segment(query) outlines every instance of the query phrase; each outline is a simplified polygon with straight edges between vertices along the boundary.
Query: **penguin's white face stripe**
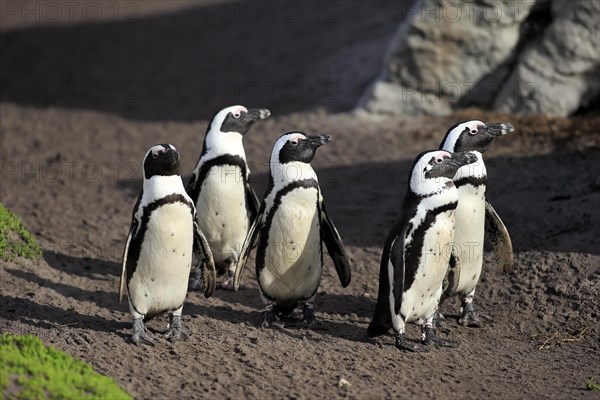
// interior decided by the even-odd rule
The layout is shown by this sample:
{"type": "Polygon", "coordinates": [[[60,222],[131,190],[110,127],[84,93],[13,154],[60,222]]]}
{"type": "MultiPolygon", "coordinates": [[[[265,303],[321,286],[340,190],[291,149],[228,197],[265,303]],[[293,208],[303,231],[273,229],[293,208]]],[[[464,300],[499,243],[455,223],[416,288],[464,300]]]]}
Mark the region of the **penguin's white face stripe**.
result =
{"type": "MultiPolygon", "coordinates": [[[[161,145],[155,145],[148,150],[144,158],[144,160],[149,156],[151,155],[156,158],[159,154],[164,152],[165,150],[165,146],[161,145]]],[[[174,151],[176,151],[176,149],[173,145],[169,144],[168,143],[168,148],[174,151]]]]}
{"type": "Polygon", "coordinates": [[[468,129],[470,134],[473,135],[477,133],[480,126],[484,126],[486,124],[484,122],[477,120],[471,120],[458,125],[449,132],[443,144],[442,149],[451,152],[455,152],[455,146],[459,138],[464,131],[468,129]]]}

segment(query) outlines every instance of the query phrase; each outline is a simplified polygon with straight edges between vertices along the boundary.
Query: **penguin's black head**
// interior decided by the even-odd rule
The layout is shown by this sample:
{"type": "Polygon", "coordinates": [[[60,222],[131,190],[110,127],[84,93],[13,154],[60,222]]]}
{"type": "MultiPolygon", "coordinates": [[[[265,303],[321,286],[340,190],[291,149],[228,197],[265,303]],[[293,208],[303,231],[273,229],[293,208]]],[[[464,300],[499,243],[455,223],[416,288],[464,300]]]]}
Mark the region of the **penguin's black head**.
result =
{"type": "Polygon", "coordinates": [[[150,148],[146,154],[143,164],[144,172],[144,178],[148,179],[154,176],[164,176],[179,175],[179,162],[180,158],[179,154],[173,145],[169,144],[159,144],[150,148]]]}
{"type": "Polygon", "coordinates": [[[230,107],[224,109],[215,114],[209,127],[207,133],[212,131],[217,132],[225,132],[223,133],[234,132],[243,135],[247,133],[256,121],[268,118],[271,114],[269,110],[265,108],[255,109],[248,109],[245,107],[239,105],[230,107]]]}
{"type": "Polygon", "coordinates": [[[327,134],[319,135],[307,135],[301,132],[288,132],[280,137],[276,142],[273,151],[271,159],[272,162],[283,164],[295,161],[309,163],[313,160],[317,148],[331,141],[331,136],[327,134]]]}
{"type": "Polygon", "coordinates": [[[427,151],[417,156],[413,165],[409,184],[413,192],[424,195],[433,193],[438,190],[440,186],[450,182],[458,170],[463,166],[476,162],[478,159],[476,155],[469,152],[459,152],[451,153],[441,150],[427,151]]]}
{"type": "Polygon", "coordinates": [[[513,126],[509,123],[493,123],[487,124],[481,121],[475,120],[458,123],[450,128],[446,134],[440,148],[449,152],[472,151],[476,151],[483,153],[489,148],[492,142],[496,137],[501,136],[514,131],[513,126]]]}
{"type": "Polygon", "coordinates": [[[471,164],[477,161],[477,156],[469,152],[461,152],[449,153],[445,152],[446,154],[434,154],[430,156],[427,164],[424,169],[426,170],[424,175],[426,179],[435,178],[448,178],[452,179],[460,168],[465,165],[471,164]]]}

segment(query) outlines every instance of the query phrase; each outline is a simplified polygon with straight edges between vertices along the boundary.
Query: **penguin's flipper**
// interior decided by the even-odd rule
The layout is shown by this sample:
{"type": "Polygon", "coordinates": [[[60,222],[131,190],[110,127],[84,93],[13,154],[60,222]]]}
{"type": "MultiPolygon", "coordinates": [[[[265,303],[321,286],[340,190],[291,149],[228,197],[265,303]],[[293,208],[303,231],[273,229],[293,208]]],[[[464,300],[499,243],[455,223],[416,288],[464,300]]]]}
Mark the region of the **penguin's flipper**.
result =
{"type": "Polygon", "coordinates": [[[393,267],[393,278],[394,276],[393,288],[394,304],[395,306],[393,311],[397,316],[400,312],[402,301],[403,293],[406,281],[406,267],[404,258],[405,242],[405,235],[406,231],[404,228],[398,237],[393,242],[391,246],[389,261],[389,267],[393,267]]]}
{"type": "Polygon", "coordinates": [[[213,255],[206,239],[199,227],[194,216],[194,248],[195,258],[198,262],[200,269],[201,276],[204,292],[204,296],[207,298],[211,296],[216,286],[216,272],[213,255]]]}
{"type": "Polygon", "coordinates": [[[502,221],[490,203],[486,201],[485,205],[486,209],[485,220],[486,224],[486,233],[499,260],[500,265],[502,272],[510,272],[513,267],[513,249],[511,239],[507,229],[502,221]]]}
{"type": "Polygon", "coordinates": [[[124,252],[122,259],[122,272],[120,281],[119,292],[119,304],[122,300],[122,298],[126,288],[127,282],[127,275],[132,275],[133,271],[129,271],[129,274],[127,272],[127,267],[128,253],[131,242],[134,239],[138,232],[138,228],[141,223],[141,217],[138,213],[143,195],[143,189],[137,199],[133,209],[132,216],[132,220],[125,247],[124,252]]]}
{"type": "Polygon", "coordinates": [[[351,279],[351,270],[349,261],[343,245],[342,240],[337,230],[328,215],[323,201],[321,201],[321,234],[327,248],[329,254],[335,266],[338,276],[343,287],[347,287],[350,283],[351,279]]]}
{"type": "Polygon", "coordinates": [[[239,288],[244,267],[249,257],[251,251],[254,246],[259,234],[261,221],[263,216],[264,210],[264,203],[263,203],[256,217],[250,227],[243,245],[240,251],[240,255],[237,262],[234,275],[234,289],[236,292],[239,288]]]}
{"type": "Polygon", "coordinates": [[[256,218],[258,214],[260,203],[258,198],[249,180],[246,180],[245,186],[246,198],[248,209],[249,218],[252,224],[256,218]]]}
{"type": "Polygon", "coordinates": [[[126,276],[126,267],[129,247],[131,242],[134,230],[135,225],[132,225],[128,235],[122,259],[122,271],[120,280],[119,293],[119,303],[121,303],[124,294],[127,281],[126,276]]]}
{"type": "Polygon", "coordinates": [[[192,192],[193,193],[196,183],[197,179],[197,175],[194,173],[193,172],[185,188],[187,194],[191,197],[192,192]]]}

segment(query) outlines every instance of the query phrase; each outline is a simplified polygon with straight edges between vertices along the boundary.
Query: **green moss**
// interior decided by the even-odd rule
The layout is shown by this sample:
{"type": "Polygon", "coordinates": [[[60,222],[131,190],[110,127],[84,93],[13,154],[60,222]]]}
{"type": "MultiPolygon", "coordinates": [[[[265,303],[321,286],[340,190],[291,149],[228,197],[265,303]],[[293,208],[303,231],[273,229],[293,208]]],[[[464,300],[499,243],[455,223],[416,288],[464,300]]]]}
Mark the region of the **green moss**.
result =
{"type": "Polygon", "coordinates": [[[591,377],[590,376],[586,382],[586,389],[592,391],[600,391],[600,383],[597,382],[591,377]]]}
{"type": "Polygon", "coordinates": [[[110,378],[101,375],[94,371],[91,366],[51,347],[47,347],[34,335],[18,336],[3,334],[0,340],[0,398],[31,399],[128,399],[132,398],[125,392],[110,378]]]}
{"type": "Polygon", "coordinates": [[[33,261],[37,261],[41,258],[42,252],[40,247],[33,235],[28,232],[23,225],[20,218],[10,212],[0,203],[0,259],[6,261],[11,261],[18,257],[29,259],[33,261]]]}

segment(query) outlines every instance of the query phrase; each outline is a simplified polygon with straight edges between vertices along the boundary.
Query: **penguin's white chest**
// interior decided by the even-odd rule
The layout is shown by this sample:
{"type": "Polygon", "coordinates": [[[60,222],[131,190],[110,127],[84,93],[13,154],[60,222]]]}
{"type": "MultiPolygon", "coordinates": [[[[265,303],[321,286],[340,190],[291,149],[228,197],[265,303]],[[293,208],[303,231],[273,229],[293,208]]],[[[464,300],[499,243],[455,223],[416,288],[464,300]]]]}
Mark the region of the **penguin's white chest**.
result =
{"type": "Polygon", "coordinates": [[[152,212],[146,229],[139,257],[135,271],[128,285],[129,297],[137,311],[148,316],[152,316],[168,310],[173,310],[179,308],[185,300],[191,266],[193,242],[193,219],[189,206],[178,202],[160,207],[152,212]]]}
{"type": "Polygon", "coordinates": [[[430,317],[436,311],[442,292],[442,283],[445,276],[454,238],[454,230],[455,218],[454,210],[438,213],[434,222],[424,235],[421,256],[414,280],[409,289],[403,293],[401,310],[406,322],[430,317]]]}
{"type": "Polygon", "coordinates": [[[246,204],[246,198],[244,182],[239,166],[225,165],[212,167],[202,186],[196,205],[197,211],[198,225],[206,237],[212,251],[216,263],[222,263],[227,257],[233,257],[237,260],[249,226],[246,204]]]}
{"type": "Polygon", "coordinates": [[[320,281],[322,270],[320,227],[318,207],[318,192],[316,188],[297,188],[281,198],[281,203],[274,215],[268,232],[268,241],[265,254],[265,265],[258,278],[263,291],[283,304],[292,303],[300,299],[310,297],[317,289],[320,281]]]}
{"type": "Polygon", "coordinates": [[[458,278],[458,282],[456,292],[463,293],[467,293],[474,289],[479,279],[482,270],[484,241],[485,219],[485,185],[475,187],[471,185],[465,185],[458,188],[459,200],[456,212],[455,235],[455,254],[458,255],[455,274],[458,278]]]}

